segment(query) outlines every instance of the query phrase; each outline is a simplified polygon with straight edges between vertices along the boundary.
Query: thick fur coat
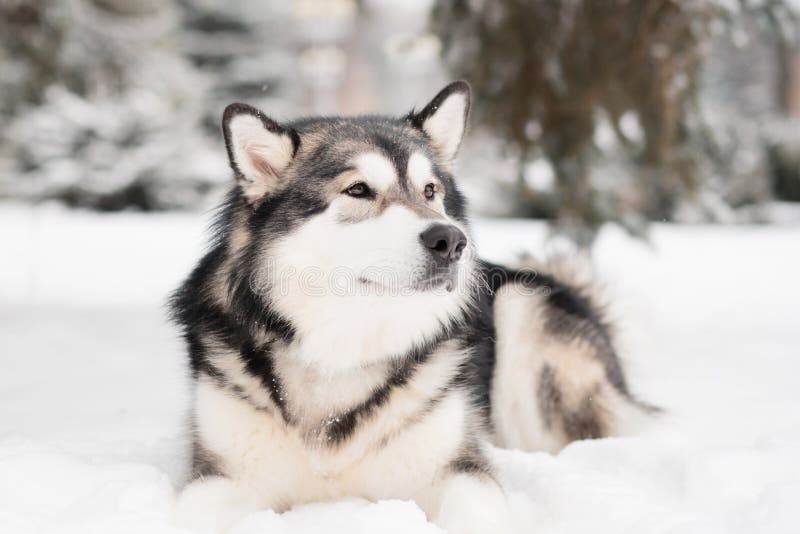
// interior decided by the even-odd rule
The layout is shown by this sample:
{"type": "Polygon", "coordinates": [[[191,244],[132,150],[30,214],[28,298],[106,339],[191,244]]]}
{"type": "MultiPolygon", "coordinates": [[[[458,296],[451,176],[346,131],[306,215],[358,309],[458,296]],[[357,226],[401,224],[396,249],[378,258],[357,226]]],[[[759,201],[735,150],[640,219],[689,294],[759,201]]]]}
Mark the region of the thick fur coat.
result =
{"type": "Polygon", "coordinates": [[[233,103],[223,114],[223,132],[236,181],[217,219],[209,250],[171,300],[188,348],[194,384],[192,477],[176,507],[177,521],[203,530],[224,530],[245,514],[262,509],[286,510],[298,504],[349,497],[414,499],[433,521],[454,534],[511,532],[505,501],[486,452],[487,445],[555,451],[572,440],[606,436],[618,432],[627,419],[645,410],[629,393],[609,326],[588,294],[551,271],[504,268],[478,259],[452,165],[466,128],[471,98],[467,83],[448,84],[424,109],[399,118],[380,116],[309,118],[281,125],[250,106],[233,103]]]}

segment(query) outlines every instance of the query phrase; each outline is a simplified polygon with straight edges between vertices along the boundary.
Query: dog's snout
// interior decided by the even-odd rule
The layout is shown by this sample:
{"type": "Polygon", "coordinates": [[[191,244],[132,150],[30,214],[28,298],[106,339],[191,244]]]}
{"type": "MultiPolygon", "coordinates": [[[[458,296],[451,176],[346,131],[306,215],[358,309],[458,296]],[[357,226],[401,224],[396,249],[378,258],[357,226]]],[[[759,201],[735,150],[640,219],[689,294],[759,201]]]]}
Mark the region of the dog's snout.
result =
{"type": "Polygon", "coordinates": [[[447,262],[454,262],[460,259],[463,251],[467,244],[467,239],[464,233],[454,225],[446,224],[433,224],[420,234],[420,239],[424,246],[436,257],[447,262]]]}

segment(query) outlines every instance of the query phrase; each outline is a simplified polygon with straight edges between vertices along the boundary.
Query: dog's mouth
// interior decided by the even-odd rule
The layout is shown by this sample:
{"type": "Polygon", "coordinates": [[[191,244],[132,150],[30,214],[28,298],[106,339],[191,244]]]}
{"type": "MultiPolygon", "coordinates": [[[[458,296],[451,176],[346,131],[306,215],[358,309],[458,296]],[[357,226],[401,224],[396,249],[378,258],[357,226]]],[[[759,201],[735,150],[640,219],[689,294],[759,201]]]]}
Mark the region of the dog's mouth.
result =
{"type": "Polygon", "coordinates": [[[391,289],[383,283],[370,279],[366,278],[362,276],[357,279],[359,283],[364,286],[371,287],[379,289],[391,289]]]}
{"type": "Polygon", "coordinates": [[[455,273],[451,273],[435,273],[420,279],[415,282],[412,286],[416,291],[431,291],[441,289],[451,292],[456,288],[456,278],[455,273]]]}
{"type": "Polygon", "coordinates": [[[402,284],[392,284],[362,276],[358,278],[359,283],[364,286],[382,291],[391,292],[395,291],[399,293],[411,291],[412,292],[425,292],[443,289],[448,292],[454,291],[457,286],[457,269],[452,269],[445,271],[429,272],[414,278],[410,283],[402,284]]]}

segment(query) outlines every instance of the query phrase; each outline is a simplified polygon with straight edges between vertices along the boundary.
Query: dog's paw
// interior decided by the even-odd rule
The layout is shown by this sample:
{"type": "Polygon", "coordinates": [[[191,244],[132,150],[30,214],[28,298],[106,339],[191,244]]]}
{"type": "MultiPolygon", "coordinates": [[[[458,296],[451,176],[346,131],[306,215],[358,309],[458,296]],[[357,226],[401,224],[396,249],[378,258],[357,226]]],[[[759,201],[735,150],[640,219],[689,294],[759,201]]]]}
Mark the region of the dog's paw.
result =
{"type": "Polygon", "coordinates": [[[204,533],[223,533],[242,517],[259,509],[258,503],[230,479],[222,477],[212,477],[195,481],[186,486],[176,502],[172,515],[173,523],[181,527],[204,533]]]}
{"type": "Polygon", "coordinates": [[[438,511],[434,519],[434,523],[446,530],[450,534],[512,534],[513,530],[510,519],[510,514],[504,494],[498,485],[492,480],[487,480],[469,475],[461,474],[452,476],[445,482],[441,495],[438,511]]]}

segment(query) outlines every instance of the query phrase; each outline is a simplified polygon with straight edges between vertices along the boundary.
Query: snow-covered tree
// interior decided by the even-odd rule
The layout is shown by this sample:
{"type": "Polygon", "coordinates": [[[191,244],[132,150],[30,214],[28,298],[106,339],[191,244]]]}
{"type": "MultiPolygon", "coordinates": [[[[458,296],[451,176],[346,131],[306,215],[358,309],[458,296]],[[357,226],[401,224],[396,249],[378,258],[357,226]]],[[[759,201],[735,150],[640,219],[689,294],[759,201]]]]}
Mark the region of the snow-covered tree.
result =
{"type": "Polygon", "coordinates": [[[269,39],[281,39],[280,5],[242,0],[223,4],[198,0],[71,0],[63,3],[44,0],[0,0],[0,115],[4,124],[0,136],[0,195],[36,199],[58,198],[70,205],[109,210],[132,208],[148,210],[201,205],[210,189],[228,179],[227,165],[219,148],[219,118],[223,105],[235,99],[267,98],[278,90],[273,80],[275,69],[292,62],[273,53],[269,39]]]}
{"type": "MultiPolygon", "coordinates": [[[[773,48],[776,42],[756,26],[773,15],[784,21],[792,12],[783,1],[772,0],[751,5],[747,2],[724,4],[710,0],[687,2],[677,0],[530,2],[518,0],[443,0],[434,11],[434,26],[445,42],[446,60],[456,75],[471,80],[477,93],[477,120],[482,127],[501,136],[517,165],[518,214],[555,218],[557,226],[584,244],[590,242],[599,223],[616,220],[637,233],[644,230],[646,220],[725,220],[730,217],[730,206],[763,199],[768,188],[763,136],[719,122],[732,116],[712,115],[704,103],[727,105],[714,99],[716,88],[707,73],[710,58],[714,69],[730,73],[731,61],[712,54],[731,34],[734,25],[754,42],[773,48]],[[753,21],[752,26],[742,29],[743,21],[753,21]]],[[[753,121],[753,117],[734,110],[733,117],[753,121]]],[[[746,74],[763,66],[753,65],[744,68],[746,74]]],[[[773,60],[766,68],[772,68],[771,80],[775,80],[773,60]]],[[[774,104],[775,92],[764,97],[774,104]]]]}

